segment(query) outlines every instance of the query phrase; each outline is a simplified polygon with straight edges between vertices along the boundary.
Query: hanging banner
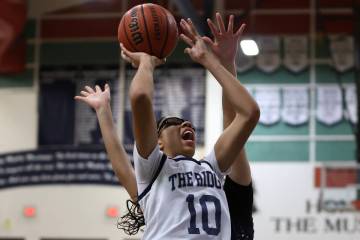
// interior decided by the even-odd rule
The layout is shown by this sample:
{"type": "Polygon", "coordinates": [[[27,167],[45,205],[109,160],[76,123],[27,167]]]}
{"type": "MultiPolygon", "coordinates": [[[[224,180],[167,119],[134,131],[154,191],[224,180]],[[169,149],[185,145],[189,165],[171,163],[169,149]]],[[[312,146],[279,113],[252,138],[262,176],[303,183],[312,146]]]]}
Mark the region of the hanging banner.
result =
{"type": "Polygon", "coordinates": [[[82,89],[87,85],[93,87],[98,84],[102,88],[107,82],[111,89],[111,106],[113,111],[114,121],[117,122],[118,114],[123,103],[119,98],[118,87],[119,84],[118,77],[119,72],[116,66],[99,66],[95,67],[89,66],[69,66],[67,67],[42,67],[40,73],[40,98],[47,101],[40,101],[40,118],[39,141],[39,145],[52,145],[56,144],[69,145],[89,145],[103,144],[102,136],[95,111],[90,107],[82,102],[73,100],[73,96],[78,95],[82,89]],[[50,111],[47,109],[53,109],[57,106],[58,111],[50,111]]]}
{"type": "Polygon", "coordinates": [[[276,123],[279,122],[280,118],[280,88],[278,87],[257,87],[256,86],[254,96],[255,94],[255,99],[257,102],[260,108],[261,113],[259,122],[265,125],[271,125],[276,123]]]}
{"type": "Polygon", "coordinates": [[[237,52],[236,57],[236,65],[237,71],[241,73],[246,71],[249,70],[255,66],[255,61],[254,57],[248,56],[243,53],[241,49],[240,48],[237,52]]]}
{"type": "MultiPolygon", "coordinates": [[[[120,81],[117,81],[118,75],[118,70],[112,69],[92,70],[88,69],[77,72],[79,73],[78,80],[76,86],[77,90],[75,91],[78,93],[85,88],[86,85],[94,87],[96,85],[97,85],[103,88],[106,83],[110,84],[111,94],[111,106],[114,118],[115,123],[117,122],[118,112],[121,108],[121,102],[119,98],[118,85],[120,81]]],[[[75,104],[75,129],[74,141],[76,145],[87,144],[103,144],[102,136],[99,124],[94,110],[86,104],[77,101],[75,104]]]]}
{"type": "Polygon", "coordinates": [[[282,103],[283,105],[281,114],[282,120],[286,123],[294,126],[303,124],[308,122],[309,116],[309,95],[308,88],[300,86],[301,87],[283,87],[282,92],[282,103]]]}
{"type": "Polygon", "coordinates": [[[329,37],[330,39],[330,49],[334,66],[337,71],[344,72],[354,67],[354,40],[353,36],[334,35],[329,37]]]}
{"type": "Polygon", "coordinates": [[[308,40],[306,36],[287,36],[285,37],[284,38],[284,66],[291,71],[296,72],[296,73],[301,71],[305,69],[308,65],[308,40]]]}
{"type": "Polygon", "coordinates": [[[356,88],[354,84],[350,84],[352,85],[346,85],[344,91],[345,89],[345,97],[346,105],[344,111],[344,115],[346,119],[350,120],[351,123],[355,124],[358,122],[357,105],[357,97],[356,88]]]}
{"type": "Polygon", "coordinates": [[[336,85],[323,85],[317,87],[317,105],[316,114],[318,121],[327,125],[332,125],[341,121],[343,116],[342,99],[342,95],[341,88],[336,85]]]}
{"type": "Polygon", "coordinates": [[[259,48],[259,55],[257,56],[256,63],[258,68],[263,71],[267,73],[273,72],[279,68],[281,63],[280,54],[280,38],[277,36],[266,36],[264,37],[259,37],[258,36],[257,41],[259,48]]]}

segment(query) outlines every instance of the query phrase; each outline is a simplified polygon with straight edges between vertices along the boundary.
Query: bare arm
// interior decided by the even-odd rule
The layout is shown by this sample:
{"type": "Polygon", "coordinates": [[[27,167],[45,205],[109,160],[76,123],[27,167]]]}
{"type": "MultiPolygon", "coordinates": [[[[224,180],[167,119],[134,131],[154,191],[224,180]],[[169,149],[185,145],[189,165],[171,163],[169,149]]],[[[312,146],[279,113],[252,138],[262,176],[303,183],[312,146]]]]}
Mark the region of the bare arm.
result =
{"type": "Polygon", "coordinates": [[[146,159],[151,153],[157,144],[156,122],[152,104],[154,88],[153,79],[153,72],[156,66],[164,62],[157,58],[144,53],[136,52],[130,52],[121,45],[122,51],[122,57],[126,60],[132,63],[133,66],[138,68],[138,69],[131,83],[129,93],[132,108],[133,120],[133,129],[137,150],[142,157],[146,159]]]}
{"type": "Polygon", "coordinates": [[[119,181],[125,188],[132,199],[135,200],[137,196],[137,188],[134,170],[130,162],[124,149],[120,143],[113,120],[110,104],[110,89],[107,84],[104,91],[101,90],[99,86],[95,86],[95,91],[90,87],[86,86],[86,91],[81,91],[81,96],[76,96],[75,99],[83,101],[95,110],[100,127],[106,150],[111,163],[113,169],[119,181]]]}
{"type": "Polygon", "coordinates": [[[191,47],[184,50],[193,60],[201,64],[210,71],[221,86],[225,97],[235,111],[235,115],[234,119],[219,138],[214,147],[216,156],[220,169],[223,171],[227,170],[232,164],[239,154],[239,150],[243,147],[254,127],[255,127],[259,117],[259,109],[255,101],[244,87],[240,83],[221,63],[214,53],[206,47],[204,40],[199,36],[191,22],[182,20],[181,25],[186,35],[182,34],[181,38],[191,47]]]}
{"type": "MultiPolygon", "coordinates": [[[[208,24],[214,37],[214,41],[207,37],[202,37],[208,45],[213,51],[215,55],[219,57],[221,63],[232,75],[236,77],[237,75],[235,64],[236,52],[237,54],[240,39],[242,34],[238,34],[243,31],[241,27],[234,33],[233,24],[234,26],[234,16],[232,15],[230,16],[227,28],[225,30],[225,26],[220,14],[218,12],[216,15],[217,22],[217,26],[208,18],[208,24]]],[[[235,160],[232,166],[232,170],[229,175],[232,180],[239,184],[244,185],[249,185],[251,181],[251,172],[249,163],[247,159],[245,149],[241,148],[238,155],[235,160]]],[[[223,128],[226,129],[231,123],[235,119],[236,113],[223,91],[222,97],[223,117],[223,128]]]]}

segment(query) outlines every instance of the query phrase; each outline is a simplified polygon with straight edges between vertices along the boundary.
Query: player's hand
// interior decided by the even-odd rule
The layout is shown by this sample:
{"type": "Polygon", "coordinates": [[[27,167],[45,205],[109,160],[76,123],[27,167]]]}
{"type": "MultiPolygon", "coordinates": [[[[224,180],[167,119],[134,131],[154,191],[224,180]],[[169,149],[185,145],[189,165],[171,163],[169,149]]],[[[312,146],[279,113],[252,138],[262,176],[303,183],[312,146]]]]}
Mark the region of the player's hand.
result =
{"type": "Polygon", "coordinates": [[[103,92],[100,87],[97,84],[94,89],[88,86],[85,86],[85,89],[80,92],[81,96],[75,96],[75,99],[78,100],[85,102],[87,104],[95,110],[97,111],[102,108],[109,106],[110,102],[110,88],[108,84],[107,85],[106,83],[105,88],[103,92]]]}
{"type": "Polygon", "coordinates": [[[156,57],[143,52],[132,52],[125,48],[123,44],[121,43],[120,42],[121,52],[121,57],[126,61],[130,63],[134,68],[138,68],[141,62],[149,62],[154,68],[157,66],[164,64],[166,61],[166,59],[160,59],[156,57]]]}
{"type": "Polygon", "coordinates": [[[189,47],[185,48],[184,52],[190,56],[192,60],[199,63],[205,66],[207,62],[215,57],[209,48],[207,47],[205,42],[199,34],[196,29],[191,20],[189,19],[186,20],[186,22],[183,18],[180,22],[180,25],[184,33],[180,35],[180,37],[189,47]]]}
{"type": "Polygon", "coordinates": [[[218,57],[223,64],[229,63],[233,63],[235,60],[237,49],[238,51],[239,41],[245,28],[245,24],[242,24],[234,34],[234,16],[230,14],[228,25],[226,30],[222,17],[218,11],[216,14],[217,27],[210,19],[207,19],[207,22],[210,29],[214,38],[213,40],[206,36],[202,37],[203,39],[208,45],[212,50],[214,54],[218,57]]]}

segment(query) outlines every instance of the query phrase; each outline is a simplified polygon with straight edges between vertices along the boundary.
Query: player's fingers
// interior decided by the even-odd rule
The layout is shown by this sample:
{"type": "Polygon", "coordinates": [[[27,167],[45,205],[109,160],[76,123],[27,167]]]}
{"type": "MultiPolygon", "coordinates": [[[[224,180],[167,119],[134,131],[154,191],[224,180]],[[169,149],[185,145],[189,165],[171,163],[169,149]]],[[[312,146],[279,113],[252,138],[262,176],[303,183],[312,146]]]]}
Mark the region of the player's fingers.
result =
{"type": "Polygon", "coordinates": [[[133,61],[123,52],[125,51],[121,51],[121,57],[126,61],[130,63],[133,61]]]}
{"type": "Polygon", "coordinates": [[[127,49],[126,48],[121,42],[120,45],[120,46],[122,50],[127,57],[131,57],[133,53],[127,49]]]}
{"type": "Polygon", "coordinates": [[[181,27],[184,33],[183,34],[187,36],[187,37],[193,41],[195,41],[195,37],[190,28],[189,24],[183,19],[181,19],[180,24],[181,27]]]}
{"type": "Polygon", "coordinates": [[[194,36],[200,36],[198,32],[197,31],[195,26],[190,18],[189,19],[188,17],[187,22],[190,28],[191,32],[194,36]]]}
{"type": "Polygon", "coordinates": [[[234,15],[230,15],[229,20],[227,32],[232,33],[233,33],[233,29],[234,19],[234,15]]]}
{"type": "Polygon", "coordinates": [[[219,36],[219,31],[214,23],[209,19],[207,19],[207,22],[213,36],[217,39],[219,36]]]}
{"type": "Polygon", "coordinates": [[[166,58],[160,59],[157,58],[156,61],[157,66],[160,65],[167,63],[166,62],[166,58]]]}
{"type": "Polygon", "coordinates": [[[214,45],[215,43],[214,44],[213,40],[206,36],[203,36],[202,38],[205,43],[209,45],[214,45]]]}
{"type": "Polygon", "coordinates": [[[74,99],[76,100],[85,101],[85,97],[79,96],[75,96],[74,99]]]}
{"type": "Polygon", "coordinates": [[[238,30],[237,31],[235,35],[238,37],[240,37],[242,34],[246,26],[246,24],[242,24],[238,30]]]}
{"type": "Polygon", "coordinates": [[[90,93],[95,93],[95,92],[91,87],[87,86],[85,86],[85,89],[90,93]]]}
{"type": "Polygon", "coordinates": [[[220,33],[224,33],[226,32],[224,23],[221,16],[219,12],[217,12],[216,15],[217,22],[220,32],[220,33]]]}
{"type": "Polygon", "coordinates": [[[190,38],[183,34],[180,34],[180,38],[187,44],[192,47],[194,46],[194,43],[190,38]]]}
{"type": "Polygon", "coordinates": [[[81,91],[80,94],[85,97],[89,96],[90,94],[86,91],[81,91]]]}
{"type": "Polygon", "coordinates": [[[97,93],[102,92],[102,91],[99,85],[97,85],[95,86],[96,92],[97,93]]]}
{"type": "Polygon", "coordinates": [[[109,84],[106,83],[104,89],[105,87],[105,91],[110,91],[110,87],[109,84]]]}
{"type": "Polygon", "coordinates": [[[185,48],[184,50],[184,54],[185,53],[190,55],[191,49],[189,48],[185,48]]]}

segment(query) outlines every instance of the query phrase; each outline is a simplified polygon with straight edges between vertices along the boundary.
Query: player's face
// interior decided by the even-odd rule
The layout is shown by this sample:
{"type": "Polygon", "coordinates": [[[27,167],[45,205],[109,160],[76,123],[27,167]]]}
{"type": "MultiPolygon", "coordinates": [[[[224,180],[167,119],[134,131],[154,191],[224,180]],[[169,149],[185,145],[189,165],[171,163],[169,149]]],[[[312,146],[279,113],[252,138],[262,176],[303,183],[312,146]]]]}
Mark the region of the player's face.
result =
{"type": "Polygon", "coordinates": [[[160,125],[158,133],[159,135],[159,144],[161,149],[170,157],[174,157],[178,155],[182,155],[190,157],[194,156],[195,148],[195,130],[190,122],[179,118],[167,118],[164,123],[160,125]]]}

